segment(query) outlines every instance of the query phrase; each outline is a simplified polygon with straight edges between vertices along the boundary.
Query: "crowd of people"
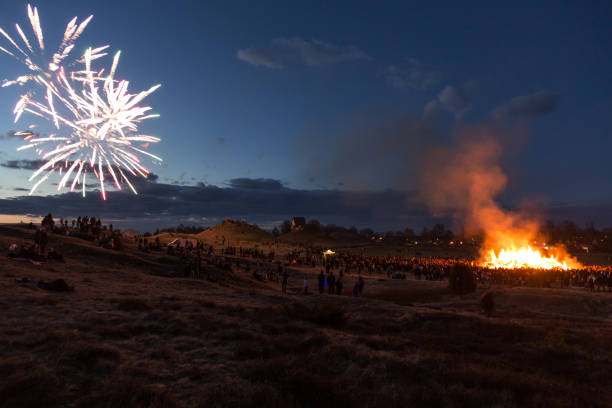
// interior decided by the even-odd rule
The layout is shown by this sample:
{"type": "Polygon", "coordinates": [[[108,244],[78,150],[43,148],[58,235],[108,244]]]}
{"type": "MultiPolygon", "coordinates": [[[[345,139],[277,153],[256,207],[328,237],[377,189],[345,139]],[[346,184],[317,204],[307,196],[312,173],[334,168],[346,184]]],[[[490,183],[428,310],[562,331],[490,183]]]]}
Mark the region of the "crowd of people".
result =
{"type": "Polygon", "coordinates": [[[612,291],[612,267],[595,265],[571,270],[549,270],[522,268],[512,269],[492,269],[480,267],[476,262],[467,259],[442,257],[371,256],[339,251],[330,256],[325,256],[322,248],[310,248],[289,252],[285,257],[292,266],[317,267],[325,267],[327,276],[333,269],[345,275],[350,273],[359,275],[384,276],[393,279],[405,279],[410,276],[417,280],[447,280],[452,267],[457,264],[467,265],[472,271],[475,281],[483,285],[503,285],[544,287],[555,286],[565,288],[572,286],[577,287],[583,287],[593,291],[612,291]]]}
{"type": "MultiPolygon", "coordinates": [[[[245,270],[258,280],[276,282],[281,285],[283,293],[286,292],[290,268],[297,274],[301,268],[320,269],[317,281],[319,293],[342,294],[349,275],[356,275],[356,280],[352,288],[352,295],[358,296],[362,295],[365,282],[362,276],[383,276],[390,279],[405,279],[411,277],[416,280],[447,280],[454,265],[461,264],[468,266],[472,272],[475,281],[482,285],[502,285],[548,287],[583,287],[593,291],[612,291],[612,267],[602,266],[589,266],[574,270],[510,269],[490,269],[481,267],[472,260],[447,257],[375,256],[346,251],[324,252],[323,248],[305,247],[287,252],[283,257],[277,257],[274,250],[264,251],[263,249],[238,247],[228,245],[217,249],[198,240],[184,240],[179,245],[162,245],[158,237],[153,238],[140,236],[134,238],[139,250],[145,252],[161,251],[178,258],[184,276],[211,279],[206,267],[211,266],[224,271],[231,271],[235,268],[245,270]]],[[[63,256],[54,248],[48,248],[49,233],[74,236],[89,240],[105,248],[122,249],[122,236],[119,230],[114,229],[112,224],[105,226],[99,218],[84,216],[69,220],[61,218],[57,221],[49,213],[34,234],[34,242],[30,245],[11,244],[8,256],[42,262],[47,259],[63,260],[63,256]]],[[[308,277],[304,274],[304,292],[308,294],[308,277]]]]}
{"type": "Polygon", "coordinates": [[[122,236],[119,230],[114,229],[113,224],[103,225],[101,219],[91,216],[79,216],[70,220],[62,218],[56,221],[50,213],[42,219],[41,225],[38,231],[43,231],[43,233],[52,233],[62,235],[73,236],[91,241],[100,246],[105,248],[118,250],[122,249],[122,236]]]}

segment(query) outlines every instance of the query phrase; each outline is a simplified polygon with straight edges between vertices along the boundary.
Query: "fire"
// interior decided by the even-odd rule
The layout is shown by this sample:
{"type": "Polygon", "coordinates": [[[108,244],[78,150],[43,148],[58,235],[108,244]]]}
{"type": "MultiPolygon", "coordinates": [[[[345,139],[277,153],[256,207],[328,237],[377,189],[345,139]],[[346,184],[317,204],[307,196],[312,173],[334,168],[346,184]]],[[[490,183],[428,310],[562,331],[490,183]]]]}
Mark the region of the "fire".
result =
{"type": "Polygon", "coordinates": [[[522,268],[543,269],[547,270],[556,269],[565,270],[577,268],[581,266],[579,262],[561,250],[557,250],[558,254],[543,255],[539,250],[527,246],[516,249],[502,249],[497,253],[492,249],[488,250],[481,261],[481,265],[486,268],[497,269],[501,268],[508,269],[518,269],[522,268]]]}

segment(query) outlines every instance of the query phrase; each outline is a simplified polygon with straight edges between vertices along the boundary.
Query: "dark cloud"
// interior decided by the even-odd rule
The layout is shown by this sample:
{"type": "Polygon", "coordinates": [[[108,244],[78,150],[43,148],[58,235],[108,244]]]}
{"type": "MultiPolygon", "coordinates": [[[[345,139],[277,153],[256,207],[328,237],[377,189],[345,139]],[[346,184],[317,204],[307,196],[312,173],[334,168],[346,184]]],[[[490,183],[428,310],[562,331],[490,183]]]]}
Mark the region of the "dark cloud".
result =
{"type": "Polygon", "coordinates": [[[530,117],[542,116],[555,112],[561,95],[547,91],[540,91],[533,94],[515,97],[492,111],[491,114],[495,119],[506,119],[530,117]]]}
{"type": "Polygon", "coordinates": [[[48,196],[23,196],[10,199],[0,199],[0,214],[44,214],[51,212],[57,216],[96,215],[104,219],[131,220],[131,225],[144,225],[151,229],[166,225],[173,225],[193,219],[205,219],[217,220],[225,218],[246,219],[252,222],[280,221],[296,215],[319,219],[323,222],[344,225],[371,226],[382,230],[421,226],[431,221],[425,208],[417,204],[407,204],[406,192],[389,190],[380,192],[369,192],[326,190],[302,190],[283,187],[281,181],[268,179],[233,179],[229,187],[223,188],[208,185],[180,186],[158,183],[144,183],[138,187],[138,196],[125,192],[107,192],[107,200],[102,202],[97,192],[91,192],[83,199],[79,193],[70,193],[48,196]]]}
{"type": "Polygon", "coordinates": [[[440,93],[437,98],[429,102],[425,107],[425,115],[431,115],[437,110],[444,110],[454,114],[457,119],[461,119],[472,108],[467,98],[461,90],[454,86],[446,86],[440,93]]]}
{"type": "Polygon", "coordinates": [[[246,49],[238,50],[236,57],[240,60],[244,61],[252,65],[258,66],[262,66],[267,68],[276,69],[282,69],[283,67],[282,63],[277,59],[265,51],[251,47],[246,49]]]}
{"type": "Polygon", "coordinates": [[[18,187],[16,187],[12,190],[19,192],[29,192],[30,190],[26,188],[18,187]]]}
{"type": "Polygon", "coordinates": [[[1,168],[2,167],[13,169],[36,170],[42,166],[47,162],[43,160],[8,160],[0,163],[1,168]]]}
{"type": "Polygon", "coordinates": [[[253,179],[249,178],[237,178],[229,180],[229,186],[236,189],[259,190],[278,190],[283,188],[283,184],[279,181],[274,179],[264,178],[253,179]]]}
{"type": "MultiPolygon", "coordinates": [[[[30,170],[37,170],[47,162],[43,160],[29,160],[9,160],[0,163],[0,166],[11,169],[30,170]]],[[[146,178],[139,177],[135,177],[130,180],[132,183],[139,184],[146,182],[156,182],[159,178],[158,174],[149,173],[146,178]]],[[[105,180],[111,180],[113,176],[112,175],[106,166],[102,168],[103,170],[105,180]]],[[[69,162],[67,163],[61,162],[61,164],[65,169],[69,168],[74,162],[69,162]]],[[[121,168],[126,175],[131,174],[126,168],[121,168]]],[[[119,177],[119,175],[115,169],[115,176],[119,177]]]]}
{"type": "Polygon", "coordinates": [[[298,37],[292,37],[288,38],[277,38],[273,40],[274,44],[278,45],[298,55],[306,65],[315,66],[330,65],[345,61],[366,60],[371,58],[365,52],[356,47],[351,45],[347,46],[339,46],[316,40],[309,41],[298,37]]]}
{"type": "Polygon", "coordinates": [[[385,77],[388,82],[395,88],[402,89],[408,88],[417,89],[427,89],[437,84],[444,78],[444,74],[434,69],[430,66],[422,63],[414,58],[407,58],[405,61],[398,65],[393,64],[382,70],[381,75],[385,77]]]}
{"type": "Polygon", "coordinates": [[[24,138],[22,137],[24,136],[16,134],[19,132],[12,130],[5,133],[0,133],[0,140],[8,139],[13,138],[24,138]]]}

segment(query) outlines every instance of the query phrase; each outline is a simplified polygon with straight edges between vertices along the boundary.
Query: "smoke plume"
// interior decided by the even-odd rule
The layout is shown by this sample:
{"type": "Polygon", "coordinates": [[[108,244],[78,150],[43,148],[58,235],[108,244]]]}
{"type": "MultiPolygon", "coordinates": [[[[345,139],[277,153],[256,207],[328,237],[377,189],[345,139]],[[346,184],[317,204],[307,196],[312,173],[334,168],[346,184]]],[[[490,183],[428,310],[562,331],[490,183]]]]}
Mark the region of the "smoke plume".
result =
{"type": "Polygon", "coordinates": [[[515,248],[527,246],[536,238],[539,228],[538,221],[526,214],[503,209],[495,199],[506,189],[508,179],[500,165],[504,151],[502,140],[505,135],[499,136],[489,128],[478,128],[461,131],[456,145],[452,147],[439,147],[432,150],[423,160],[421,194],[435,216],[452,214],[456,223],[467,229],[482,232],[485,238],[484,247],[488,249],[515,248]]]}

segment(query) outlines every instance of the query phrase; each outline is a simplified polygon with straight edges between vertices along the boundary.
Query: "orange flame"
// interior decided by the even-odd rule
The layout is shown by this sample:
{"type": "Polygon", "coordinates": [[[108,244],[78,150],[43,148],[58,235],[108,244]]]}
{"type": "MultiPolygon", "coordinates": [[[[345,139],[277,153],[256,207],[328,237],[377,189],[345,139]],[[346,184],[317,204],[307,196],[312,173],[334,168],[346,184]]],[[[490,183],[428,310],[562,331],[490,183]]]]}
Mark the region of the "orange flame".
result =
{"type": "Polygon", "coordinates": [[[514,211],[503,208],[495,199],[506,187],[508,180],[500,165],[503,151],[502,140],[515,140],[514,135],[508,135],[486,128],[466,129],[458,135],[459,144],[455,147],[442,147],[432,150],[424,162],[422,193],[435,215],[445,215],[450,208],[454,213],[456,221],[469,229],[483,233],[484,240],[477,263],[483,267],[496,269],[501,268],[513,269],[528,268],[547,270],[557,269],[562,270],[580,268],[581,264],[561,247],[540,249],[534,244],[539,238],[540,225],[535,214],[527,211],[514,211]]]}
{"type": "Polygon", "coordinates": [[[525,268],[550,270],[555,269],[565,270],[578,268],[581,266],[579,262],[561,250],[557,250],[558,254],[543,255],[540,251],[527,246],[517,249],[502,249],[497,253],[492,249],[489,250],[480,262],[483,267],[494,269],[504,268],[505,269],[518,269],[525,268]]]}

